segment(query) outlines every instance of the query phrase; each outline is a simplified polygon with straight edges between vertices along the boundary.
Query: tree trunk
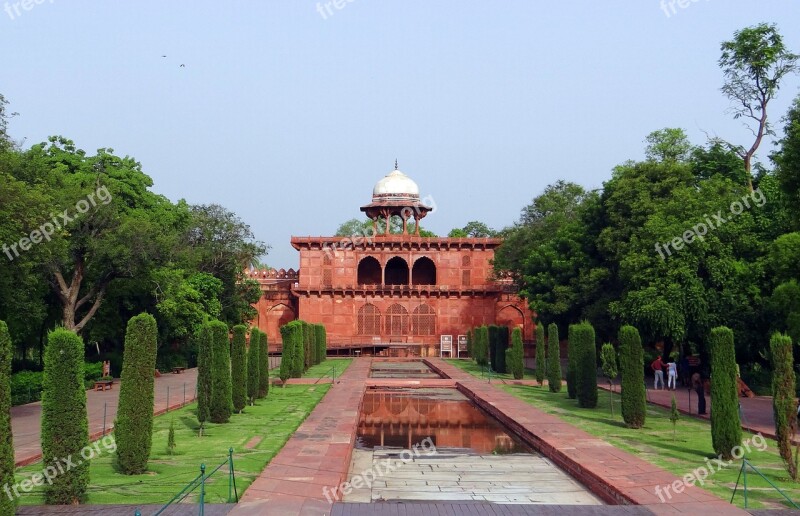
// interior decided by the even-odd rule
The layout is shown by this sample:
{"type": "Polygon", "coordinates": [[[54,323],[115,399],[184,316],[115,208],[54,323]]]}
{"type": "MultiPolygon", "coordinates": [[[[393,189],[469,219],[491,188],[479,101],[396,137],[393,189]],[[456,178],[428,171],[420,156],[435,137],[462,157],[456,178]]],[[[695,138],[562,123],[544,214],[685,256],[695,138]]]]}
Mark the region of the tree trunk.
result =
{"type": "Polygon", "coordinates": [[[81,299],[79,297],[84,277],[84,259],[80,257],[75,260],[74,272],[68,286],[61,271],[55,268],[53,270],[53,287],[62,305],[62,323],[64,328],[79,334],[99,308],[105,295],[105,291],[112,278],[111,274],[101,278],[81,299]],[[78,321],[78,311],[90,300],[92,303],[87,313],[78,321]]]}

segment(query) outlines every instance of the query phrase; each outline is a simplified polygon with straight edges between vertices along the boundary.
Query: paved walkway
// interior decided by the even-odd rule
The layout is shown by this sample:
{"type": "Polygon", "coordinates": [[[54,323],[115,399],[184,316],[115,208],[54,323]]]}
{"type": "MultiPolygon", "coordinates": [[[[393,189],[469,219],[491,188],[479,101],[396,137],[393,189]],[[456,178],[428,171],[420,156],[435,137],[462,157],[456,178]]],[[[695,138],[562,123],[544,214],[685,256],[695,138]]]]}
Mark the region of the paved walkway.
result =
{"type": "Polygon", "coordinates": [[[683,484],[680,478],[575,427],[550,414],[545,413],[488,383],[475,378],[462,370],[440,359],[428,359],[429,363],[441,372],[458,381],[459,390],[529,443],[537,450],[580,481],[594,493],[610,503],[641,505],[658,514],[678,513],[683,512],[698,514],[748,514],[743,511],[699,488],[683,484]],[[680,493],[674,492],[665,504],[656,493],[658,489],[676,482],[686,488],[680,493]]]}
{"type": "MultiPolygon", "coordinates": [[[[22,466],[36,462],[41,459],[41,402],[12,407],[11,413],[16,466],[22,466]]],[[[180,374],[167,373],[155,379],[155,414],[165,413],[169,404],[169,410],[174,410],[195,399],[197,369],[189,369],[180,374]]],[[[116,380],[111,390],[99,391],[87,390],[87,410],[89,422],[89,431],[91,439],[96,439],[111,431],[117,411],[120,382],[116,380]]]]}

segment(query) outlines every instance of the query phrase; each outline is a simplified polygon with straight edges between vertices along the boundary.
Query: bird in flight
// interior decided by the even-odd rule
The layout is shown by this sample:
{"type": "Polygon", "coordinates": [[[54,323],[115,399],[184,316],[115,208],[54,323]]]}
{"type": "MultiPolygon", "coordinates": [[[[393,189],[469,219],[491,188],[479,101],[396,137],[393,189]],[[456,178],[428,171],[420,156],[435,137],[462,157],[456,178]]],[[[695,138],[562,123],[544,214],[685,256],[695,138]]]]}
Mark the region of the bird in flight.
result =
{"type": "Polygon", "coordinates": [[[181,64],[180,66],[181,68],[185,68],[185,64],[181,64]]]}

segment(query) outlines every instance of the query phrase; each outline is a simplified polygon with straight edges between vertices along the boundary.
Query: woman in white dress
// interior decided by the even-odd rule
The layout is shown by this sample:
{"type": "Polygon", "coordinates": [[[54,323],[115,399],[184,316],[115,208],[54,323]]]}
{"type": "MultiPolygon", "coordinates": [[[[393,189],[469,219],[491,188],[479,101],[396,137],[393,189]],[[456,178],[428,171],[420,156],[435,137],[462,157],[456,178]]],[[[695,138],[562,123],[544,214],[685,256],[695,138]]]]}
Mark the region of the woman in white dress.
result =
{"type": "Polygon", "coordinates": [[[677,370],[677,366],[674,359],[671,358],[667,365],[668,375],[667,389],[675,390],[676,388],[677,370]]]}

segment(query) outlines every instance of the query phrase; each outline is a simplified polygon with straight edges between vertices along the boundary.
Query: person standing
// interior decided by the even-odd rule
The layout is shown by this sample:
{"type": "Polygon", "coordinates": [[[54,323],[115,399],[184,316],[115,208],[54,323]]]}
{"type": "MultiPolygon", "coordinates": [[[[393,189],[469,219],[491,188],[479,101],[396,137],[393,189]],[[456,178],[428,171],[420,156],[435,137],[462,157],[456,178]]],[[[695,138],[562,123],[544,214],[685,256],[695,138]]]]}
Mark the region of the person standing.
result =
{"type": "Polygon", "coordinates": [[[674,359],[670,358],[669,362],[667,363],[668,377],[667,386],[668,390],[676,390],[677,370],[677,365],[674,359]]]}
{"type": "Polygon", "coordinates": [[[695,372],[691,378],[693,388],[694,388],[698,398],[698,414],[706,414],[706,406],[705,391],[702,379],[700,373],[695,372]]]}
{"type": "Polygon", "coordinates": [[[665,364],[664,364],[660,355],[651,363],[651,367],[654,372],[654,389],[657,390],[660,384],[662,390],[665,388],[663,370],[665,364]]]}

